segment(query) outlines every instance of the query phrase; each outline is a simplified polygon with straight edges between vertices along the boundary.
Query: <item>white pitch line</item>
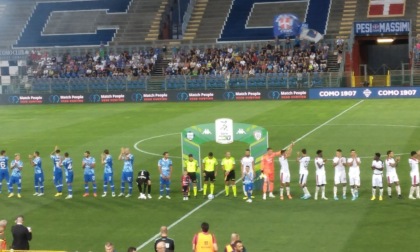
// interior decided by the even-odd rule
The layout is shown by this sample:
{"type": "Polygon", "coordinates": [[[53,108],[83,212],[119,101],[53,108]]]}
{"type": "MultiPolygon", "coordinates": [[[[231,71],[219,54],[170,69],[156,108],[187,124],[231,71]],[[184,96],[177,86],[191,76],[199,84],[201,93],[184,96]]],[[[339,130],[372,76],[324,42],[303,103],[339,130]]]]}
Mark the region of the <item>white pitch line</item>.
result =
{"type": "MultiPolygon", "coordinates": [[[[355,104],[330,119],[302,136],[299,138],[295,140],[295,143],[299,141],[327,124],[337,118],[350,110],[363,102],[365,100],[361,100],[355,104]]],[[[170,225],[168,226],[168,230],[172,228],[178,224],[182,221],[190,216],[195,212],[202,208],[204,206],[208,204],[212,200],[206,200],[206,201],[199,205],[195,208],[176,221],[170,225]]],[[[156,239],[160,236],[159,232],[152,237],[136,248],[138,252],[140,250],[156,239]]],[[[222,194],[225,190],[222,190],[216,194],[215,198],[222,194]]],[[[140,150],[136,148],[136,145],[142,141],[144,141],[144,139],[135,144],[135,148],[140,151],[140,150]]],[[[162,136],[155,136],[155,137],[148,138],[151,139],[156,138],[162,136]]],[[[176,133],[171,133],[173,134],[166,134],[169,135],[173,135],[176,133]]],[[[236,183],[241,180],[237,179],[236,183]]],[[[151,153],[155,156],[157,154],[151,153]]]]}
{"type": "MultiPolygon", "coordinates": [[[[160,154],[154,153],[143,150],[139,148],[138,149],[138,144],[139,144],[145,141],[152,140],[152,139],[164,137],[174,135],[178,135],[181,133],[171,133],[167,134],[159,135],[143,139],[139,141],[134,144],[134,148],[138,151],[149,155],[156,156],[163,156],[160,154]]],[[[171,158],[181,158],[183,157],[176,156],[172,156],[171,154],[171,158]]]]}

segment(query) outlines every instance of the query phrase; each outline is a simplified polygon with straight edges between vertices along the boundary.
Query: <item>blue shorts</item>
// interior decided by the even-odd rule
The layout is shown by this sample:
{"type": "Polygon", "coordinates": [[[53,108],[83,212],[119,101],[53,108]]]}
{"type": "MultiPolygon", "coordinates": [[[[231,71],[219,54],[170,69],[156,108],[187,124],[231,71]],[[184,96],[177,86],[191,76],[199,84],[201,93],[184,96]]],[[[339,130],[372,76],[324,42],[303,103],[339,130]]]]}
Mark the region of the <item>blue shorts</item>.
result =
{"type": "Polygon", "coordinates": [[[71,184],[69,183],[73,183],[74,175],[74,174],[72,171],[71,173],[67,173],[66,178],[66,183],[71,184]]]}
{"type": "Polygon", "coordinates": [[[162,185],[166,185],[166,187],[169,187],[171,183],[170,179],[163,179],[161,176],[160,178],[160,184],[162,185]]]}
{"type": "Polygon", "coordinates": [[[254,190],[253,189],[253,183],[249,183],[251,184],[245,184],[245,190],[246,192],[254,190]]]}
{"type": "Polygon", "coordinates": [[[38,173],[34,175],[34,184],[37,185],[39,183],[43,183],[44,181],[44,174],[42,173],[38,173]]]}
{"type": "Polygon", "coordinates": [[[19,177],[11,176],[9,182],[9,186],[12,186],[14,184],[20,184],[21,182],[21,177],[19,177]]]}
{"type": "Polygon", "coordinates": [[[123,172],[122,175],[121,182],[132,182],[133,180],[133,172],[123,172]]]}
{"type": "Polygon", "coordinates": [[[91,182],[95,182],[95,175],[93,174],[84,174],[84,179],[85,183],[91,182]]]}
{"type": "Polygon", "coordinates": [[[1,169],[0,172],[0,182],[4,180],[9,181],[10,177],[9,179],[9,174],[7,169],[1,169]]]}
{"type": "Polygon", "coordinates": [[[105,183],[110,182],[108,183],[113,183],[113,173],[104,173],[104,175],[103,179],[105,183]]]}
{"type": "Polygon", "coordinates": [[[62,183],[63,177],[63,173],[61,172],[54,172],[54,179],[53,177],[54,182],[58,182],[62,183]]]}

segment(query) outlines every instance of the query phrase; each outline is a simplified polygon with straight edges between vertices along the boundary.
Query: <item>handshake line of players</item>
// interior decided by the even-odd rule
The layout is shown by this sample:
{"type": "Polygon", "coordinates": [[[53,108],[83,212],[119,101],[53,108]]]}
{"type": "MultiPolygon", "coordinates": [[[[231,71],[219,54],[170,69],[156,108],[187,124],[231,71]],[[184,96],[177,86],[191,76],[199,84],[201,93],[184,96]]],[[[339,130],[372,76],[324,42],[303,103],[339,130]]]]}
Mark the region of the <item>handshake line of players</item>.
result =
{"type": "MultiPolygon", "coordinates": [[[[263,191],[263,199],[266,200],[268,191],[270,197],[274,198],[273,190],[274,186],[274,158],[278,156],[280,164],[280,199],[284,200],[284,189],[286,189],[286,195],[289,199],[293,199],[290,190],[290,173],[288,161],[292,151],[293,143],[285,150],[274,152],[270,147],[262,158],[261,167],[262,172],[261,176],[264,180],[263,191]]],[[[340,200],[337,195],[338,187],[342,185],[342,198],[346,200],[347,190],[347,180],[346,167],[348,167],[348,175],[352,198],[352,200],[356,200],[359,196],[360,182],[360,170],[361,160],[353,148],[350,152],[350,158],[343,157],[342,150],[338,149],[335,156],[332,161],[332,165],[335,171],[334,178],[334,200],[340,200]]],[[[379,188],[379,200],[383,200],[383,176],[384,168],[386,168],[386,178],[388,186],[387,191],[389,198],[392,198],[392,185],[394,185],[399,199],[402,199],[401,189],[397,172],[397,168],[400,161],[400,157],[394,157],[394,152],[390,149],[386,154],[385,162],[381,161],[381,153],[375,153],[371,165],[372,173],[372,195],[371,200],[376,200],[377,196],[377,191],[379,188]]],[[[321,199],[328,200],[325,195],[326,175],[326,169],[327,159],[324,158],[322,150],[318,150],[314,160],[316,180],[316,187],[314,197],[316,201],[321,190],[321,199]]],[[[410,167],[411,185],[409,199],[420,199],[419,180],[419,159],[420,151],[411,151],[408,161],[410,167]]],[[[303,191],[303,195],[300,199],[308,199],[312,197],[307,187],[308,168],[310,159],[305,148],[296,154],[298,155],[297,160],[299,164],[299,184],[303,191]]]]}
{"type": "MultiPolygon", "coordinates": [[[[73,198],[73,186],[74,172],[73,161],[67,151],[62,157],[60,149],[56,146],[50,156],[53,163],[53,180],[56,190],[55,198],[63,195],[63,169],[68,191],[67,200],[73,198]]],[[[9,166],[9,159],[6,155],[6,150],[0,151],[0,194],[2,191],[2,182],[6,180],[9,193],[8,198],[15,197],[14,185],[18,186],[16,197],[21,198],[23,162],[19,153],[14,154],[14,158],[10,163],[10,169],[9,166]],[[11,172],[9,176],[9,169],[11,172]]],[[[123,161],[120,191],[118,197],[131,197],[133,186],[133,169],[134,157],[130,152],[129,148],[122,148],[118,158],[123,161]],[[126,185],[128,185],[127,195],[126,192],[126,185]]],[[[92,184],[93,196],[97,198],[97,186],[95,176],[96,159],[91,156],[90,151],[85,151],[82,161],[82,166],[84,173],[84,192],[83,197],[89,197],[89,184],[92,184]]],[[[101,162],[104,168],[103,181],[103,192],[102,197],[106,197],[109,188],[113,197],[116,197],[113,174],[113,159],[108,149],[105,149],[101,155],[101,162]]],[[[42,166],[42,160],[38,151],[28,156],[30,165],[34,168],[34,196],[44,196],[44,172],[42,166]]],[[[163,197],[163,190],[166,186],[167,195],[165,196],[170,199],[169,194],[170,177],[172,172],[172,162],[168,157],[168,152],[165,152],[158,163],[161,180],[160,196],[159,199],[163,197]]],[[[150,175],[147,170],[141,170],[136,179],[137,185],[140,192],[140,199],[152,198],[151,194],[151,184],[150,175]]]]}

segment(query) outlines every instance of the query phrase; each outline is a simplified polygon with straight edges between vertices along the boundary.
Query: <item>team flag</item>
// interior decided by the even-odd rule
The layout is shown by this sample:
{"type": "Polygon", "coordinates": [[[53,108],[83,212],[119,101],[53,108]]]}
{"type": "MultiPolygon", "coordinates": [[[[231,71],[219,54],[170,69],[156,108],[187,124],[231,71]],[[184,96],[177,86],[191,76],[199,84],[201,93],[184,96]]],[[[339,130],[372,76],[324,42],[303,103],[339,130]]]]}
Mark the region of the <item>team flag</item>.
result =
{"type": "Polygon", "coordinates": [[[299,20],[295,15],[291,14],[281,14],[276,16],[275,15],[273,26],[273,32],[275,37],[283,37],[281,38],[295,36],[299,35],[301,26],[301,22],[299,20]]]}
{"type": "Polygon", "coordinates": [[[368,17],[383,17],[400,16],[404,16],[405,12],[405,7],[406,1],[404,0],[370,0],[369,3],[368,13],[368,17]]]}
{"type": "Polygon", "coordinates": [[[322,39],[323,39],[323,35],[318,32],[315,30],[311,29],[303,28],[300,35],[300,39],[305,40],[306,40],[317,43],[318,42],[322,39]]]}

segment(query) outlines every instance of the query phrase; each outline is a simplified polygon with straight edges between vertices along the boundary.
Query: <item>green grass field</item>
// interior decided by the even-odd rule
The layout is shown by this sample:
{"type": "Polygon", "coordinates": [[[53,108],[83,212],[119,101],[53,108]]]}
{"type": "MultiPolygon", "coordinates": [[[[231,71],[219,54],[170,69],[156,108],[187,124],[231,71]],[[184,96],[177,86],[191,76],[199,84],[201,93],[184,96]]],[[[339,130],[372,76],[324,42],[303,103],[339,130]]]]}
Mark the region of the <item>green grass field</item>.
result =
{"type": "MultiPolygon", "coordinates": [[[[203,220],[210,223],[210,230],[216,234],[220,252],[229,240],[230,232],[238,232],[248,251],[394,251],[417,251],[418,226],[420,201],[411,201],[407,199],[410,182],[407,159],[409,151],[419,149],[420,135],[420,118],[417,113],[420,100],[408,99],[404,100],[368,100],[348,109],[360,101],[354,100],[328,101],[276,101],[242,102],[65,105],[53,106],[0,106],[1,149],[6,149],[10,159],[16,151],[21,153],[24,161],[22,198],[8,198],[3,184],[3,192],[0,196],[0,218],[8,219],[10,226],[19,213],[25,216],[25,224],[32,227],[34,235],[30,248],[35,249],[78,251],[102,251],[105,241],[112,241],[118,251],[124,251],[130,246],[140,246],[153,237],[162,225],[171,225],[207,200],[201,198],[184,201],[180,192],[181,156],[179,135],[175,134],[192,125],[214,122],[216,118],[227,117],[239,122],[261,125],[269,131],[271,148],[280,149],[299,138],[290,161],[294,200],[269,199],[263,202],[260,191],[252,204],[243,202],[242,197],[232,198],[218,197],[188,216],[170,229],[169,234],[176,242],[177,251],[191,251],[191,240],[203,220]],[[359,200],[332,201],[333,169],[330,162],[327,168],[327,193],[328,201],[300,200],[301,191],[298,185],[298,165],[295,161],[295,152],[305,147],[313,158],[317,149],[323,149],[325,157],[332,158],[337,148],[341,148],[347,157],[351,148],[355,148],[362,159],[362,186],[359,200]],[[121,146],[129,146],[135,156],[135,170],[148,169],[153,176],[152,200],[138,200],[137,187],[133,198],[82,198],[83,188],[81,161],[84,151],[89,149],[98,162],[103,149],[108,148],[114,156],[115,178],[118,193],[122,163],[116,160],[121,146]],[[402,155],[402,164],[398,167],[404,199],[397,200],[393,189],[394,198],[371,202],[371,173],[370,164],[374,152],[380,152],[384,155],[389,148],[402,155]],[[55,145],[70,153],[75,163],[74,199],[53,198],[55,191],[52,181],[52,163],[48,158],[55,145]],[[169,151],[173,158],[175,171],[172,181],[172,200],[158,200],[158,179],[157,162],[162,151],[169,151]],[[33,173],[26,156],[35,150],[40,150],[46,179],[46,194],[43,198],[33,196],[33,173]],[[143,141],[137,146],[142,150],[156,155],[147,154],[134,149],[133,145],[140,140],[173,133],[167,136],[143,141]],[[347,112],[324,124],[344,111],[347,112]]],[[[213,151],[220,161],[225,151],[231,151],[238,162],[247,146],[241,142],[223,146],[211,143],[201,146],[202,153],[213,151]]],[[[311,161],[308,187],[313,195],[315,187],[315,167],[311,161]]],[[[102,193],[102,167],[98,164],[96,175],[98,182],[98,194],[102,193]]],[[[219,175],[215,190],[221,192],[223,176],[219,175]]],[[[145,245],[140,251],[152,251],[152,242],[145,245]]],[[[13,240],[9,231],[6,236],[10,245],[13,240]]],[[[275,186],[278,195],[279,179],[277,174],[275,186]]],[[[277,162],[276,175],[279,168],[277,162]]]]}

